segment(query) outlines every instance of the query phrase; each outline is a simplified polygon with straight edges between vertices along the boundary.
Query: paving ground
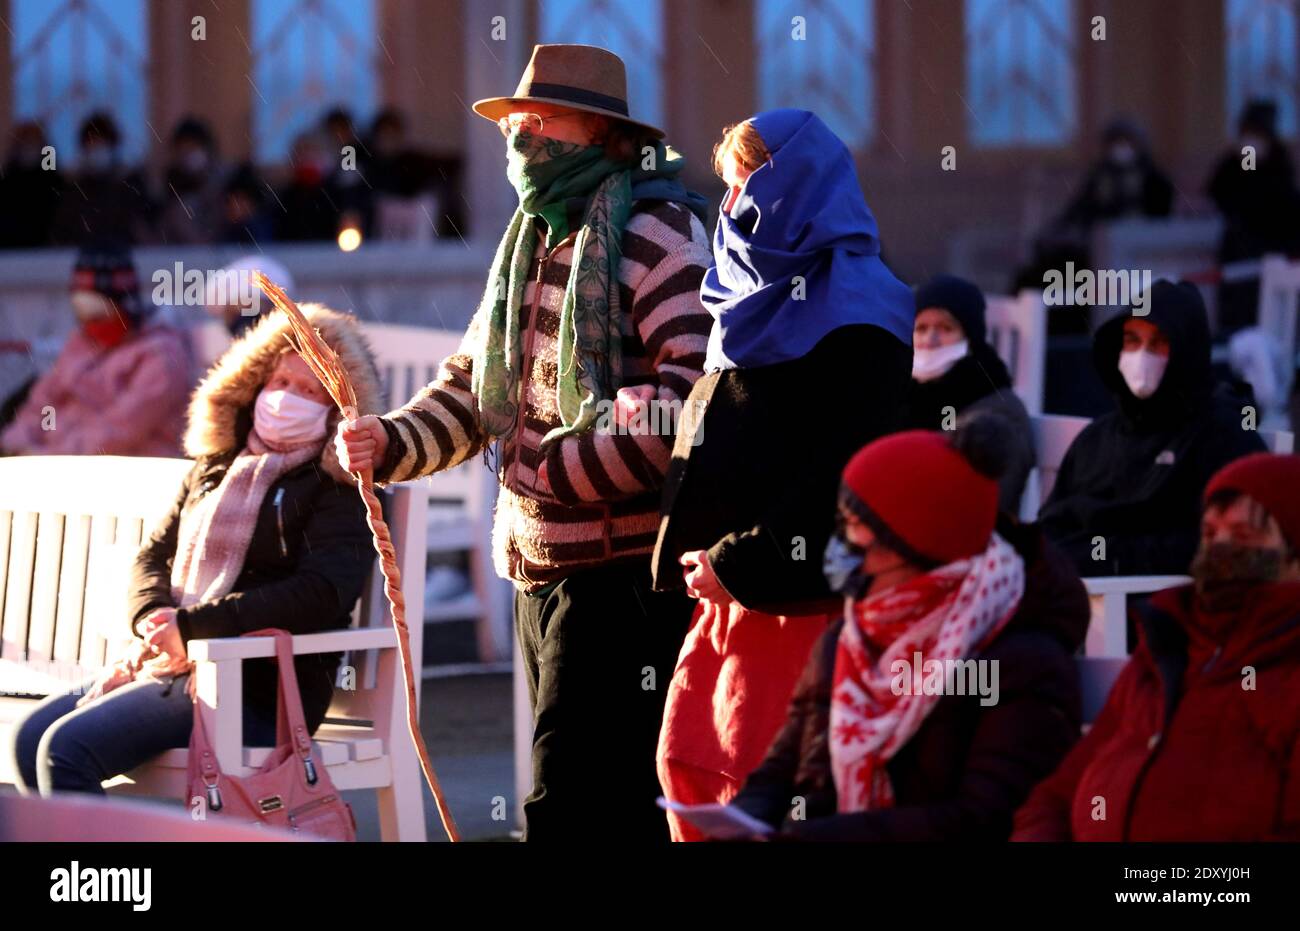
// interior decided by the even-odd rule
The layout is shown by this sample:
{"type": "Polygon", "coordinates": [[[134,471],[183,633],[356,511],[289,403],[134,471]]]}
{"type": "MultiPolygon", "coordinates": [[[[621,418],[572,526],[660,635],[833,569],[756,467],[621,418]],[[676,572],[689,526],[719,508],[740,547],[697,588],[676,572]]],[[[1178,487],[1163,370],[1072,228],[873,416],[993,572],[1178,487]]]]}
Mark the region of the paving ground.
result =
{"type": "MultiPolygon", "coordinates": [[[[464,840],[510,840],[517,800],[514,788],[511,711],[512,707],[511,677],[508,673],[425,680],[421,700],[421,726],[430,756],[464,840]]],[[[374,792],[357,791],[343,793],[357,814],[359,841],[380,840],[374,792]]],[[[445,841],[430,791],[425,787],[426,827],[430,841],[445,841]]]]}

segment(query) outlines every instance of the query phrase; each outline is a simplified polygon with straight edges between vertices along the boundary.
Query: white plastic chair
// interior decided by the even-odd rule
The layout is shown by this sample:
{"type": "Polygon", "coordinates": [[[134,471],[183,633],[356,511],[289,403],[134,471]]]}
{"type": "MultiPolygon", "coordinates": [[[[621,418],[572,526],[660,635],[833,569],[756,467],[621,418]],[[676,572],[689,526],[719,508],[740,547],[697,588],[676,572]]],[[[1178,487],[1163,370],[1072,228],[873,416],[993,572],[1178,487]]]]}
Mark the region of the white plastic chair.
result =
{"type": "Polygon", "coordinates": [[[1040,291],[1025,289],[1015,297],[991,296],[986,298],[987,341],[1007,365],[1011,375],[1014,389],[1031,416],[1042,413],[1047,345],[1047,311],[1040,291]]]}

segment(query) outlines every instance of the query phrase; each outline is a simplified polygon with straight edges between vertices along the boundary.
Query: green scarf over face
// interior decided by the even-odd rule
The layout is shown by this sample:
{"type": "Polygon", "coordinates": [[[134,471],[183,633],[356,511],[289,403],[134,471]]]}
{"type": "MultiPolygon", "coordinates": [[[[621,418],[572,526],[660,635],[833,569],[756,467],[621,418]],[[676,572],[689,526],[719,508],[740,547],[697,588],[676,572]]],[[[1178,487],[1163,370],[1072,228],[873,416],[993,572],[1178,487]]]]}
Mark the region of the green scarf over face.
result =
{"type": "Polygon", "coordinates": [[[521,382],[523,361],[520,319],[523,296],[538,239],[534,217],[541,216],[548,226],[548,247],[569,235],[568,202],[575,198],[586,198],[585,214],[573,245],[573,258],[560,313],[557,353],[557,406],[563,424],[543,437],[544,445],[566,434],[581,433],[595,424],[600,402],[611,400],[622,382],[621,313],[617,275],[623,233],[630,214],[634,182],[650,196],[686,202],[700,214],[704,203],[671,178],[683,167],[680,157],[658,144],[651,170],[607,158],[603,146],[563,142],[517,130],[510,135],[508,175],[521,201],[498,247],[479,310],[486,317],[486,332],[474,362],[472,385],[483,429],[492,436],[506,436],[514,429],[523,399],[521,382]]]}

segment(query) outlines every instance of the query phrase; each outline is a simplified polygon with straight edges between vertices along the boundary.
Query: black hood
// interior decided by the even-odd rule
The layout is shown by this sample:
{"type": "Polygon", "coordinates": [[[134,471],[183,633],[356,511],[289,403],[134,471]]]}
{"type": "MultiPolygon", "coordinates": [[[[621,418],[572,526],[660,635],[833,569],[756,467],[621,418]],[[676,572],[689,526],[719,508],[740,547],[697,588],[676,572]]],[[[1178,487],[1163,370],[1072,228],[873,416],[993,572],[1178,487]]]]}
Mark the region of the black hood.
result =
{"type": "Polygon", "coordinates": [[[1125,417],[1136,424],[1166,424],[1172,419],[1183,419],[1206,404],[1215,386],[1211,366],[1211,340],[1206,310],[1197,288],[1188,282],[1174,283],[1161,279],[1149,288],[1146,316],[1135,315],[1131,308],[1110,319],[1096,331],[1093,348],[1093,361],[1104,385],[1116,398],[1125,417]],[[1139,399],[1133,395],[1118,368],[1119,355],[1122,347],[1124,321],[1135,316],[1158,327],[1170,343],[1169,364],[1155,393],[1147,399],[1139,399]]]}

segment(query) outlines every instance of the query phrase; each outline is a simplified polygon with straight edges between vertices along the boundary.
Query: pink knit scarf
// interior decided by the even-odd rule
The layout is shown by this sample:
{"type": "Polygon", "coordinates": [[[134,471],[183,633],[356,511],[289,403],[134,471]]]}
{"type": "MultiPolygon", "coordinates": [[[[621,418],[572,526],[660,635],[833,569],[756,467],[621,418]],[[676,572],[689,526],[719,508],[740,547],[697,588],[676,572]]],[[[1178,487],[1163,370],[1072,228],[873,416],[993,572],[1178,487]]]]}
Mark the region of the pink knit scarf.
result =
{"type": "Polygon", "coordinates": [[[249,434],[246,446],[237,456],[217,487],[194,503],[181,517],[171,578],[172,598],[179,608],[220,597],[230,592],[242,568],[261,506],[272,484],[292,469],[319,456],[325,440],[319,439],[296,444],[273,444],[262,439],[254,428],[249,434]]]}

